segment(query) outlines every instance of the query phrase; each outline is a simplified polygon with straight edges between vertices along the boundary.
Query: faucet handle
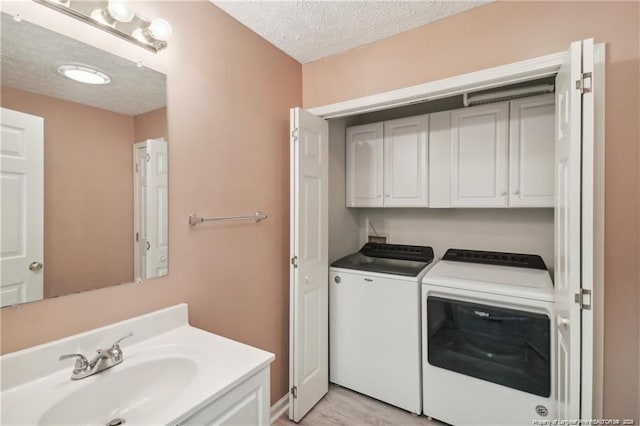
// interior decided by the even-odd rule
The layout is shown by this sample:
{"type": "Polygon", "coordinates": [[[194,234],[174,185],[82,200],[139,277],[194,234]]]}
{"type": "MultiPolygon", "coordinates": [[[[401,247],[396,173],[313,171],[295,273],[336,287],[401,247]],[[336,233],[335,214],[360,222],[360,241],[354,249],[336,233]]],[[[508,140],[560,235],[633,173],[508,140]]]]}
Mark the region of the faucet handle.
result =
{"type": "Polygon", "coordinates": [[[133,336],[133,332],[130,332],[125,335],[117,340],[112,346],[112,348],[114,348],[119,347],[119,343],[123,340],[129,337],[133,336]]]}
{"type": "Polygon", "coordinates": [[[80,354],[67,354],[59,357],[60,361],[71,358],[76,358],[76,362],[74,368],[74,373],[78,373],[86,371],[89,367],[89,363],[87,359],[84,355],[80,354]]]}

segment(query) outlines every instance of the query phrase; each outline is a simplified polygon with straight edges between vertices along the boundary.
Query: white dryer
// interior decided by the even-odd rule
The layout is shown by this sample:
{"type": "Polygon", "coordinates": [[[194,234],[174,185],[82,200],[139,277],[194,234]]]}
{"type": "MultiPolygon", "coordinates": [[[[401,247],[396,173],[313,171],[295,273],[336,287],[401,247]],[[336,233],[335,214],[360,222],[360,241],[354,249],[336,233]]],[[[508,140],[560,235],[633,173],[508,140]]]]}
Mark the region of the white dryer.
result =
{"type": "Polygon", "coordinates": [[[552,280],[540,256],[451,249],[424,277],[422,286],[423,410],[426,415],[454,425],[531,425],[535,421],[550,421],[556,418],[556,409],[554,401],[554,296],[552,280]]]}
{"type": "Polygon", "coordinates": [[[330,353],[329,366],[331,382],[372,397],[417,414],[422,412],[421,384],[420,303],[420,288],[422,278],[433,264],[433,250],[429,247],[368,243],[358,252],[334,262],[330,270],[329,301],[329,333],[330,353]]]}

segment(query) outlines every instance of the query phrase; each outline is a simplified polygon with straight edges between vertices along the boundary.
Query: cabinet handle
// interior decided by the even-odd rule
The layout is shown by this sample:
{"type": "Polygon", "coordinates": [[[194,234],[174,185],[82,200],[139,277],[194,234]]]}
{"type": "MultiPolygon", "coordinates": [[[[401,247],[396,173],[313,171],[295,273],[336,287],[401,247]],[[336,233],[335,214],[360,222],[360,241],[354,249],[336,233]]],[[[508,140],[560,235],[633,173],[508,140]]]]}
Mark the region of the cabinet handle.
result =
{"type": "Polygon", "coordinates": [[[389,198],[390,196],[390,194],[386,194],[386,198],[389,198]]]}
{"type": "Polygon", "coordinates": [[[506,196],[507,194],[506,190],[505,192],[504,190],[501,194],[502,196],[506,196]]]}
{"type": "Polygon", "coordinates": [[[519,195],[520,193],[520,191],[519,190],[515,190],[514,193],[514,195],[519,195]]]}
{"type": "Polygon", "coordinates": [[[379,194],[378,193],[377,198],[381,198],[381,194],[379,194]]]}

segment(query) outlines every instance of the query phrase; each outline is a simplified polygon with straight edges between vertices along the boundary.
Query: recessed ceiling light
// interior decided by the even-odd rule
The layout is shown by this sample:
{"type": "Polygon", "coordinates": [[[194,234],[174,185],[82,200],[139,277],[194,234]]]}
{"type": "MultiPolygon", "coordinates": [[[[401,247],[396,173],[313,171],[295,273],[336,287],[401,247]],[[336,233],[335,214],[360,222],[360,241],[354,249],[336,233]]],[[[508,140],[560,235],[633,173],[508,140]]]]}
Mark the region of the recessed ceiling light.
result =
{"type": "Polygon", "coordinates": [[[83,83],[95,85],[104,85],[111,82],[111,78],[106,74],[94,69],[88,67],[75,65],[62,65],[57,68],[59,73],[70,79],[83,83]]]}

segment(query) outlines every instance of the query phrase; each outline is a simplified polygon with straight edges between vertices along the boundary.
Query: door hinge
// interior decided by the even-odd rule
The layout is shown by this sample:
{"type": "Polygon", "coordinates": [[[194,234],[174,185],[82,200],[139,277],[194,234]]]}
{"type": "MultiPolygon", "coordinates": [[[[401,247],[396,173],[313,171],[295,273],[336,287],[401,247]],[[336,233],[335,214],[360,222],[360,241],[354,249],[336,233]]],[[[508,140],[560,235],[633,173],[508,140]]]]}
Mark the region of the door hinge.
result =
{"type": "Polygon", "coordinates": [[[135,173],[138,173],[139,167],[138,169],[138,165],[136,162],[135,167],[135,173]]]}
{"type": "Polygon", "coordinates": [[[297,256],[293,256],[291,259],[291,266],[292,264],[294,268],[297,268],[298,267],[297,258],[298,260],[297,256]]]}
{"type": "Polygon", "coordinates": [[[298,387],[294,386],[292,388],[291,386],[290,392],[293,397],[297,399],[297,388],[298,387]]]}
{"type": "Polygon", "coordinates": [[[298,139],[299,130],[300,129],[296,128],[291,131],[291,138],[294,140],[292,141],[297,141],[298,139]]]}
{"type": "Polygon", "coordinates": [[[138,242],[139,242],[139,234],[137,231],[135,234],[135,241],[138,242]]]}
{"type": "Polygon", "coordinates": [[[148,153],[146,153],[146,161],[149,162],[150,160],[150,154],[148,153]]]}
{"type": "Polygon", "coordinates": [[[586,73],[582,73],[580,79],[576,80],[576,90],[580,91],[581,94],[590,93],[592,92],[592,87],[593,81],[591,71],[586,73]]]}
{"type": "Polygon", "coordinates": [[[587,289],[580,289],[580,292],[576,293],[575,296],[575,303],[579,304],[580,305],[580,309],[585,310],[591,310],[591,302],[592,304],[591,295],[591,290],[587,289]]]}

